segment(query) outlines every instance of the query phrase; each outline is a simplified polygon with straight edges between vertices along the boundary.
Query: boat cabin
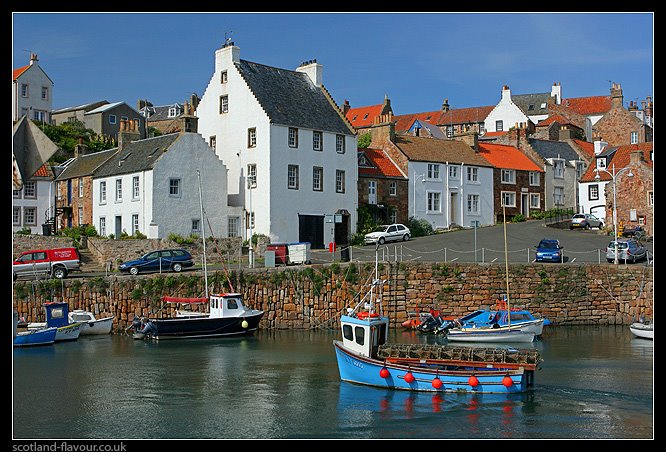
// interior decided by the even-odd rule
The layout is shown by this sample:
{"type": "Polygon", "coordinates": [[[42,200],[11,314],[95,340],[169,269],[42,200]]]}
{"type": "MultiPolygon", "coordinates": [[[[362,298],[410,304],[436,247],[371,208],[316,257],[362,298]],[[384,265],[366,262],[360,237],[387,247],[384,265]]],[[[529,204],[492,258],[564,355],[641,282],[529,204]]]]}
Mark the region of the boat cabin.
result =
{"type": "Polygon", "coordinates": [[[96,320],[94,316],[91,312],[86,311],[77,309],[77,310],[72,311],[69,315],[70,320],[73,322],[87,322],[94,321],[96,320]]]}
{"type": "Polygon", "coordinates": [[[70,324],[68,317],[68,304],[64,302],[48,302],[44,304],[46,312],[46,323],[48,327],[62,327],[66,326],[70,324]]]}
{"type": "Polygon", "coordinates": [[[342,315],[340,319],[343,338],[343,345],[354,352],[367,357],[376,357],[379,346],[386,343],[388,335],[388,325],[389,319],[386,317],[382,317],[377,313],[369,311],[362,311],[355,314],[346,315],[342,315]]]}
{"type": "Polygon", "coordinates": [[[219,317],[240,317],[247,313],[242,301],[242,295],[238,293],[225,293],[223,294],[215,294],[210,296],[210,304],[209,309],[210,313],[210,317],[214,318],[219,317]]]}

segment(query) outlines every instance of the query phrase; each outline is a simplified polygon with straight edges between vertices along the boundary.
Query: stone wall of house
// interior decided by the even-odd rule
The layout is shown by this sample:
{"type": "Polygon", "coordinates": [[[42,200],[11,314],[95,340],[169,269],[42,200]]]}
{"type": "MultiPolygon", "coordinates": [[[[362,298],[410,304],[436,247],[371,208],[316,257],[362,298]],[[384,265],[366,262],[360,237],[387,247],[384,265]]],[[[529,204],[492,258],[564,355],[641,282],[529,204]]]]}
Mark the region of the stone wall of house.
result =
{"type": "Polygon", "coordinates": [[[409,219],[408,205],[409,195],[409,184],[407,180],[394,178],[376,178],[363,176],[359,176],[358,180],[359,206],[367,205],[369,200],[368,181],[374,180],[376,183],[376,204],[390,207],[397,212],[396,223],[407,224],[409,219]],[[390,185],[392,182],[396,184],[396,195],[390,195],[390,185]]]}
{"type": "MultiPolygon", "coordinates": [[[[641,265],[516,265],[509,265],[511,307],[525,308],[552,321],[554,325],[589,324],[595,325],[628,324],[640,316],[653,319],[653,268],[641,265]]],[[[208,280],[211,293],[233,291],[242,293],[249,307],[266,311],[259,327],[266,329],[308,329],[337,327],[339,315],[354,305],[365,292],[368,283],[374,275],[374,264],[344,263],[295,268],[261,269],[209,273],[208,280]]],[[[191,297],[204,295],[203,276],[193,274],[132,276],[115,275],[106,278],[53,280],[41,283],[18,281],[14,284],[13,307],[28,321],[44,321],[43,303],[52,300],[65,300],[71,309],[87,309],[100,316],[115,315],[114,331],[122,332],[134,316],[171,317],[173,308],[162,306],[161,295],[191,297]]],[[[397,327],[416,312],[432,307],[447,315],[459,317],[478,308],[492,307],[506,291],[505,266],[493,264],[385,263],[379,266],[379,277],[387,281],[383,287],[384,311],[391,319],[391,327],[397,327]]]]}
{"type": "Polygon", "coordinates": [[[618,107],[612,109],[593,125],[593,137],[602,139],[613,146],[627,145],[631,143],[631,132],[636,132],[639,144],[645,142],[647,137],[646,136],[645,125],[632,113],[622,107],[618,107]]]}

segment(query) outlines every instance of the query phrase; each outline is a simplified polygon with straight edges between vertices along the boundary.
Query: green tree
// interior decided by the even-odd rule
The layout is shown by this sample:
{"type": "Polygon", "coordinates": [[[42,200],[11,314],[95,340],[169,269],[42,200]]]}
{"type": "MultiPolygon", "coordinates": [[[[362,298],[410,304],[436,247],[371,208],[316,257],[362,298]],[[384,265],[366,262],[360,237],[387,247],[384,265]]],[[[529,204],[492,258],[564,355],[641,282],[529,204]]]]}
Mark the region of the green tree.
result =
{"type": "Polygon", "coordinates": [[[84,124],[80,121],[73,121],[57,125],[42,123],[35,123],[59,149],[50,160],[54,163],[61,163],[73,156],[75,147],[81,138],[84,145],[88,147],[88,152],[97,152],[103,150],[110,149],[116,146],[115,141],[109,137],[99,135],[92,130],[86,128],[84,124]]]}
{"type": "Polygon", "coordinates": [[[357,148],[362,149],[368,148],[372,140],[371,133],[369,132],[359,136],[358,141],[357,148]]]}

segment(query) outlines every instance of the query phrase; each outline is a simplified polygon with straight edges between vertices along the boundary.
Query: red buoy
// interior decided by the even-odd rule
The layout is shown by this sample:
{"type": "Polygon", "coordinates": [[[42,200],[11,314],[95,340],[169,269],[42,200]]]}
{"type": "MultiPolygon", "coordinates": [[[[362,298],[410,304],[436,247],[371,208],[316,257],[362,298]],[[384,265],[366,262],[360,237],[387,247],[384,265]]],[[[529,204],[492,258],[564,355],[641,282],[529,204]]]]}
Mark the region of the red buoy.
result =
{"type": "Polygon", "coordinates": [[[513,384],[513,382],[510,376],[509,377],[508,375],[503,378],[502,383],[504,386],[508,388],[512,386],[513,384]]]}
{"type": "Polygon", "coordinates": [[[409,372],[405,374],[404,379],[407,383],[411,383],[415,381],[415,378],[411,372],[409,372]]]}
{"type": "Polygon", "coordinates": [[[479,383],[478,378],[473,375],[471,376],[470,376],[468,380],[468,384],[473,387],[476,387],[479,383]]]}
{"type": "Polygon", "coordinates": [[[442,382],[437,375],[432,381],[431,383],[432,385],[435,389],[439,389],[441,388],[443,383],[442,382]]]}
{"type": "Polygon", "coordinates": [[[383,378],[385,379],[389,377],[390,373],[387,368],[386,369],[385,367],[381,369],[379,374],[381,378],[383,378]]]}

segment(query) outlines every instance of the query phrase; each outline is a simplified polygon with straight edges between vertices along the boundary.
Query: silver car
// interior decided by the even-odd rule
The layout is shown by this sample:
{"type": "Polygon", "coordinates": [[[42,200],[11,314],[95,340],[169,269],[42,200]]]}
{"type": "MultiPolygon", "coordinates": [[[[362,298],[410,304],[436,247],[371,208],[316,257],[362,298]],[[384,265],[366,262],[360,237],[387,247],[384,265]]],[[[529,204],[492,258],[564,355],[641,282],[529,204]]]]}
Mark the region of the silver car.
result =
{"type": "Polygon", "coordinates": [[[589,214],[580,214],[576,214],[572,217],[571,222],[569,228],[572,229],[578,228],[589,229],[593,227],[600,229],[604,228],[603,227],[603,222],[599,219],[593,215],[589,214]]]}
{"type": "Polygon", "coordinates": [[[386,242],[403,240],[401,241],[408,241],[410,238],[410,230],[405,226],[401,224],[393,224],[391,225],[383,225],[376,228],[373,232],[366,234],[364,238],[366,244],[377,243],[381,245],[386,242]]]}
{"type": "MultiPolygon", "coordinates": [[[[617,239],[617,246],[618,260],[624,262],[628,261],[635,262],[639,260],[647,258],[647,249],[643,246],[633,239],[617,239]]],[[[608,262],[614,262],[615,258],[615,241],[611,241],[607,248],[606,257],[608,262]]]]}

